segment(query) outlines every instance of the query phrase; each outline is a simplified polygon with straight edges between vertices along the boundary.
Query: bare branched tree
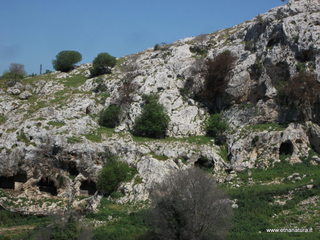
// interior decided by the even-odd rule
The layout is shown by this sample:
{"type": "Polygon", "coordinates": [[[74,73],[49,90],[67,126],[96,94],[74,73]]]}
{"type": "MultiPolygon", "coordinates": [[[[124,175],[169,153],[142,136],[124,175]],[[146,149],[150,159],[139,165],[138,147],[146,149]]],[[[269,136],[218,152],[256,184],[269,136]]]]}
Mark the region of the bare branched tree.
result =
{"type": "Polygon", "coordinates": [[[23,77],[26,75],[26,70],[25,72],[24,66],[23,64],[13,63],[11,65],[10,63],[9,71],[12,75],[18,78],[22,78],[23,77]]]}
{"type": "Polygon", "coordinates": [[[153,205],[149,213],[146,218],[146,222],[150,224],[153,232],[149,234],[153,239],[160,240],[209,240],[225,239],[226,235],[231,224],[232,208],[229,200],[223,191],[219,189],[213,177],[199,169],[196,168],[183,171],[180,171],[166,179],[163,183],[156,186],[151,193],[151,198],[153,205]]]}

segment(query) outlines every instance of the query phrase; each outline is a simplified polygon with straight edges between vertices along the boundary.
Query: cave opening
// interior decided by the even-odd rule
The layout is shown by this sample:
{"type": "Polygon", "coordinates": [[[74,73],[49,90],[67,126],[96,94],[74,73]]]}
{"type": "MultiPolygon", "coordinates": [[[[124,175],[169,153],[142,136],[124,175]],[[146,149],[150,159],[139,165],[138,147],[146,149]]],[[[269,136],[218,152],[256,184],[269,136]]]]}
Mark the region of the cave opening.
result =
{"type": "Polygon", "coordinates": [[[200,168],[203,169],[210,169],[214,167],[214,163],[213,161],[208,159],[208,158],[201,156],[194,164],[195,166],[200,168]]]}
{"type": "Polygon", "coordinates": [[[37,183],[38,188],[39,187],[40,192],[45,192],[50,194],[54,196],[58,195],[57,194],[57,188],[52,180],[47,177],[43,178],[37,183]]]}
{"type": "Polygon", "coordinates": [[[0,176],[0,188],[5,189],[13,189],[13,191],[15,187],[13,186],[15,186],[14,182],[14,178],[13,176],[9,177],[4,176],[0,176]]]}
{"type": "Polygon", "coordinates": [[[23,183],[27,182],[27,174],[24,172],[18,172],[14,177],[14,181],[16,182],[23,183]]]}
{"type": "Polygon", "coordinates": [[[293,145],[291,141],[289,140],[286,141],[282,143],[281,144],[279,150],[279,155],[281,156],[285,155],[286,156],[291,156],[293,153],[293,145]]]}
{"type": "Polygon", "coordinates": [[[84,180],[86,181],[83,181],[80,187],[80,191],[81,195],[94,195],[97,190],[96,185],[96,183],[92,181],[88,180],[84,180]]]}

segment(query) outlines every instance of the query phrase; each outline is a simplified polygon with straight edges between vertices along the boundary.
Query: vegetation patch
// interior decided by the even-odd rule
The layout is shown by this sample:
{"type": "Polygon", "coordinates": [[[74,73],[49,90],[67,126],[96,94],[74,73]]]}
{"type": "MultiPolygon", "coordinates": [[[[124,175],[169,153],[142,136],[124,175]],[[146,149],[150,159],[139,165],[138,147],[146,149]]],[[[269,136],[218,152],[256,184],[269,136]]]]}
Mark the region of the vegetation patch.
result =
{"type": "Polygon", "coordinates": [[[111,137],[114,132],[114,129],[112,128],[100,127],[93,132],[88,134],[83,134],[87,139],[93,142],[102,142],[102,138],[103,136],[107,137],[111,137]]]}
{"type": "Polygon", "coordinates": [[[142,114],[136,119],[133,131],[134,135],[142,137],[159,138],[164,138],[166,135],[166,133],[170,119],[162,105],[158,103],[158,97],[153,95],[144,96],[145,101],[145,105],[143,107],[142,114]]]}
{"type": "Polygon", "coordinates": [[[114,158],[110,158],[107,163],[105,167],[103,168],[99,174],[98,178],[97,185],[98,190],[108,195],[109,195],[113,192],[115,192],[122,182],[126,182],[132,180],[137,171],[135,168],[131,168],[127,163],[117,160],[119,159],[114,158]]]}
{"type": "Polygon", "coordinates": [[[77,75],[75,76],[69,77],[65,79],[62,80],[62,84],[63,83],[65,87],[69,87],[76,88],[84,84],[86,80],[87,79],[83,76],[81,75],[77,75]]]}
{"type": "Polygon", "coordinates": [[[65,122],[61,121],[50,121],[46,124],[56,127],[61,127],[66,125],[65,122]]]}
{"type": "Polygon", "coordinates": [[[6,121],[6,117],[2,114],[0,114],[0,125],[5,123],[6,121]]]}
{"type": "Polygon", "coordinates": [[[158,155],[154,153],[151,153],[151,156],[156,159],[162,161],[164,161],[170,158],[166,157],[168,156],[162,155],[158,155]]]}
{"type": "Polygon", "coordinates": [[[286,129],[287,127],[287,125],[274,122],[275,123],[263,123],[249,126],[248,129],[254,131],[254,132],[269,131],[282,131],[286,129]]]}
{"type": "Polygon", "coordinates": [[[142,239],[141,237],[147,232],[148,228],[144,222],[144,215],[145,211],[144,203],[128,204],[118,204],[107,199],[103,197],[101,204],[97,213],[88,214],[87,219],[92,220],[105,221],[105,224],[98,227],[94,230],[94,239],[99,240],[103,240],[107,239],[114,240],[133,240],[142,239]]]}
{"type": "Polygon", "coordinates": [[[71,136],[73,137],[68,137],[67,140],[67,142],[71,144],[80,143],[82,142],[82,138],[79,136],[71,136]]]}

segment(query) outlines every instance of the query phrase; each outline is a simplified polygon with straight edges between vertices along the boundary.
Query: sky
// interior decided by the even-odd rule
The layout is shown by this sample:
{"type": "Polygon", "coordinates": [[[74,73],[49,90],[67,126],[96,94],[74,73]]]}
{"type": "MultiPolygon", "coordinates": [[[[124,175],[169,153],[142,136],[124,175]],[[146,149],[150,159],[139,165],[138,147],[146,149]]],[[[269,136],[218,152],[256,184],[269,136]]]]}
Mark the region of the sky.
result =
{"type": "Polygon", "coordinates": [[[8,0],[0,0],[0,75],[9,68],[10,63],[23,63],[28,74],[39,73],[40,63],[46,69],[52,70],[52,61],[61,50],[72,50],[79,51],[82,55],[82,63],[92,62],[96,55],[102,52],[107,52],[114,56],[119,57],[138,52],[162,42],[170,43],[183,38],[209,33],[241,23],[267,11],[272,8],[284,4],[279,0],[165,0],[159,1],[147,0],[8,0]]]}

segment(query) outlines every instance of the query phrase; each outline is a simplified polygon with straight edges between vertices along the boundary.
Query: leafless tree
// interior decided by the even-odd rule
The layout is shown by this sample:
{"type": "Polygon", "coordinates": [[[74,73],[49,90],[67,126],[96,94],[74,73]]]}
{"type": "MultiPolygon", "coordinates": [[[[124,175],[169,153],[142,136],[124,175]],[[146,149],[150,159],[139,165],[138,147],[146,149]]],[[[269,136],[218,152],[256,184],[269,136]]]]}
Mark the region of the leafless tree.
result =
{"type": "Polygon", "coordinates": [[[180,171],[166,179],[163,183],[156,186],[151,193],[151,198],[153,205],[149,213],[146,218],[146,222],[150,224],[153,232],[149,234],[153,239],[160,240],[220,240],[225,239],[226,235],[231,224],[232,210],[230,202],[225,193],[219,189],[214,178],[204,171],[197,168],[180,171]]]}
{"type": "Polygon", "coordinates": [[[24,77],[26,74],[26,72],[24,68],[24,65],[22,64],[15,63],[11,63],[9,69],[9,71],[12,75],[17,77],[20,78],[24,77]]]}

